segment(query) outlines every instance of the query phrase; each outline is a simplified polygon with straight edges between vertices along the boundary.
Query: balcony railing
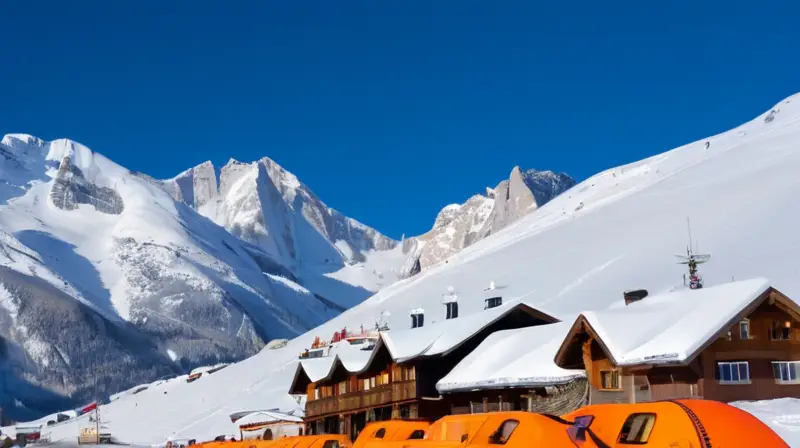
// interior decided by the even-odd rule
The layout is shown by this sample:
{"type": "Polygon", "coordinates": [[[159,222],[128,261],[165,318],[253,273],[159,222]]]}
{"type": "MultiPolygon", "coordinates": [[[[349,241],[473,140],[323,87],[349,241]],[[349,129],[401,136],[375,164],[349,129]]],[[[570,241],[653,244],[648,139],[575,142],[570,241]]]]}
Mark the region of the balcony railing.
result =
{"type": "Polygon", "coordinates": [[[394,402],[407,400],[416,398],[416,383],[414,380],[393,383],[376,387],[366,391],[361,391],[348,393],[337,396],[308,401],[306,405],[306,415],[310,417],[320,415],[341,412],[346,412],[364,408],[376,407],[390,404],[394,402]]]}

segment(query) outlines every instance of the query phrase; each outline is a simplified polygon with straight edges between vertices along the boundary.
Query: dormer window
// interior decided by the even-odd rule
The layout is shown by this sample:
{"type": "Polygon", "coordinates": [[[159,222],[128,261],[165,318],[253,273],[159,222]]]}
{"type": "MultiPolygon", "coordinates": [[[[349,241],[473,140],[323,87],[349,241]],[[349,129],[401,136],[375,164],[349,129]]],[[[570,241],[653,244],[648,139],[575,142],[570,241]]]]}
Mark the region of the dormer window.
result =
{"type": "Polygon", "coordinates": [[[739,324],[739,338],[745,340],[750,339],[750,323],[749,319],[743,319],[739,324]]]}
{"type": "Polygon", "coordinates": [[[502,297],[493,297],[485,300],[485,309],[488,309],[497,307],[501,305],[502,305],[502,297]]]}
{"type": "Polygon", "coordinates": [[[412,310],[411,314],[412,322],[412,328],[418,328],[424,326],[424,311],[420,308],[412,310]]]}
{"type": "Polygon", "coordinates": [[[445,303],[446,307],[446,319],[453,319],[458,317],[458,303],[456,302],[445,303]]]}

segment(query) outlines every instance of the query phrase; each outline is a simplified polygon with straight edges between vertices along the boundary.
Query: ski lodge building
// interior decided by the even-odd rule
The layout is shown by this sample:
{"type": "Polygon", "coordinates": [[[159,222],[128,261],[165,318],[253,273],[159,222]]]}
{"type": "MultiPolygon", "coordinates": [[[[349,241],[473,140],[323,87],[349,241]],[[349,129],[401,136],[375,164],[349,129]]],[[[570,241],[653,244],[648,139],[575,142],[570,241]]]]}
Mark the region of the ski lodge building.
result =
{"type": "Polygon", "coordinates": [[[308,434],[331,433],[348,434],[353,440],[369,421],[390,419],[435,420],[445,415],[512,410],[523,410],[561,415],[590,403],[637,402],[696,397],[722,401],[759,400],[800,395],[800,307],[762,278],[650,296],[643,290],[603,311],[586,311],[563,321],[515,300],[504,304],[500,298],[484,311],[449,319],[426,326],[415,319],[411,329],[381,331],[371,352],[343,346],[336,356],[299,361],[289,393],[306,397],[305,423],[308,434]]]}
{"type": "Polygon", "coordinates": [[[491,308],[459,318],[451,318],[431,325],[402,330],[381,332],[371,352],[355,349],[329,359],[310,359],[299,362],[290,390],[291,394],[306,396],[305,420],[309,434],[330,433],[347,434],[354,440],[368,422],[376,420],[401,419],[435,419],[450,412],[450,401],[442,398],[436,390],[436,383],[488,336],[498,331],[555,323],[557,319],[517,301],[503,304],[496,301],[491,308]]]}

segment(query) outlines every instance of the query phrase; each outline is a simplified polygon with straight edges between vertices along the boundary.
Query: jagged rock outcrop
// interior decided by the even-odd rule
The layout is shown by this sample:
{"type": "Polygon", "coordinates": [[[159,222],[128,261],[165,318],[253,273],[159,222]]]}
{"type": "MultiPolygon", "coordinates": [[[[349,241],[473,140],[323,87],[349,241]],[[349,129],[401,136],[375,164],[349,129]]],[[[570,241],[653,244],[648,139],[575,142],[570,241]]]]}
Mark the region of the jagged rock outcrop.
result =
{"type": "Polygon", "coordinates": [[[76,210],[80,204],[92,205],[99,212],[118,215],[122,212],[124,207],[122,198],[113,188],[97,185],[88,180],[80,169],[72,164],[70,155],[68,155],[63,157],[59,166],[57,174],[53,181],[51,192],[51,198],[54,205],[59,208],[66,210],[76,210]]]}
{"type": "Polygon", "coordinates": [[[432,230],[420,236],[406,240],[404,250],[408,257],[402,268],[402,277],[409,277],[430,266],[445,260],[462,249],[504,228],[540,207],[576,184],[575,180],[566,174],[532,170],[524,171],[514,166],[508,179],[501,182],[494,188],[487,188],[485,195],[475,195],[462,205],[452,204],[443,208],[436,219],[432,230]]]}
{"type": "Polygon", "coordinates": [[[289,266],[306,265],[329,265],[331,270],[346,263],[356,263],[364,260],[364,253],[371,250],[383,251],[393,249],[398,243],[375,230],[346,216],[329,207],[294,175],[266,156],[256,162],[244,163],[231,159],[220,171],[218,183],[215,169],[211,162],[206,162],[164,182],[165,189],[177,200],[186,203],[228,230],[235,235],[262,248],[271,256],[289,266]]]}

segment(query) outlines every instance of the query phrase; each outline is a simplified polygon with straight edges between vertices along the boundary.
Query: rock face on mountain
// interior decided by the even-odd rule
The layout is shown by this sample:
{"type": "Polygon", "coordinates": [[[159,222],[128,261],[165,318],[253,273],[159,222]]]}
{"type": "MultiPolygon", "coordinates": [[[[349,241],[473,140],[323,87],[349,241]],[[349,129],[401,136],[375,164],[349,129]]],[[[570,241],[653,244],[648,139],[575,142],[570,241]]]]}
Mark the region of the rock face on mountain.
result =
{"type": "Polygon", "coordinates": [[[436,219],[432,230],[420,236],[404,241],[404,251],[410,255],[403,266],[401,277],[412,276],[430,266],[445,260],[462,249],[504,228],[526,215],[534,211],[576,184],[575,180],[566,174],[532,170],[523,171],[518,167],[514,167],[508,179],[501,182],[493,189],[488,187],[485,195],[475,195],[463,204],[451,204],[442,209],[436,219]]]}
{"type": "Polygon", "coordinates": [[[259,246],[268,254],[288,266],[308,265],[325,266],[331,271],[346,264],[364,261],[364,252],[390,250],[397,246],[397,242],[329,207],[295,176],[269,158],[263,158],[255,162],[244,163],[231,159],[220,171],[218,183],[215,169],[211,162],[206,162],[164,182],[165,187],[175,199],[185,203],[244,240],[259,246]]]}

